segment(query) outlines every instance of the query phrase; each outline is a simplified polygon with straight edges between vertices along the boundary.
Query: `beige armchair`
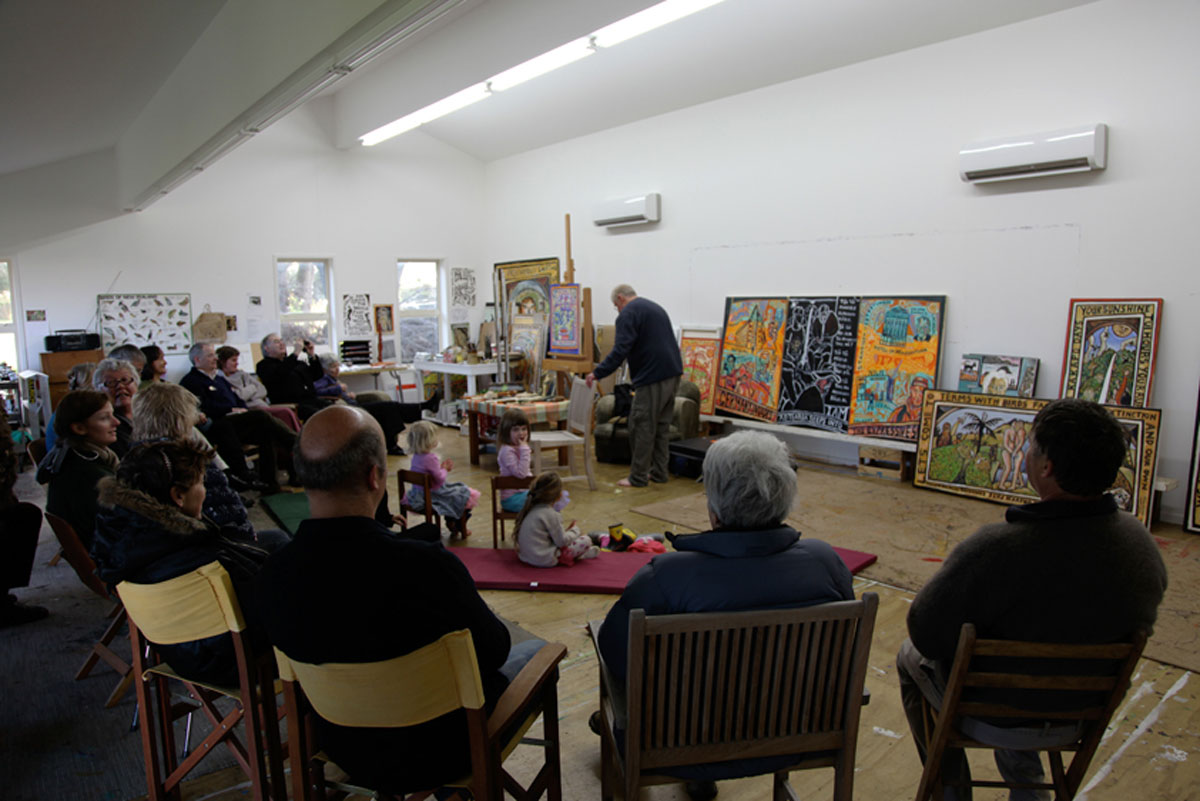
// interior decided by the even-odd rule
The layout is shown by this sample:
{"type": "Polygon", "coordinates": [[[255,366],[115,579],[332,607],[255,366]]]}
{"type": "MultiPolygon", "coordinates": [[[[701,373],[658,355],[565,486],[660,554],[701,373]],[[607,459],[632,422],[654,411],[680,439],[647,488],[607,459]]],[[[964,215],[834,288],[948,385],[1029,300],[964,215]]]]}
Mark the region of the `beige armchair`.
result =
{"type": "MultiPolygon", "coordinates": [[[[595,453],[598,461],[627,464],[631,459],[627,418],[614,416],[615,397],[610,393],[597,400],[595,408],[595,453]]],[[[700,392],[698,387],[690,381],[681,381],[676,394],[673,417],[670,425],[669,436],[671,441],[689,439],[699,436],[699,410],[700,392]]]]}

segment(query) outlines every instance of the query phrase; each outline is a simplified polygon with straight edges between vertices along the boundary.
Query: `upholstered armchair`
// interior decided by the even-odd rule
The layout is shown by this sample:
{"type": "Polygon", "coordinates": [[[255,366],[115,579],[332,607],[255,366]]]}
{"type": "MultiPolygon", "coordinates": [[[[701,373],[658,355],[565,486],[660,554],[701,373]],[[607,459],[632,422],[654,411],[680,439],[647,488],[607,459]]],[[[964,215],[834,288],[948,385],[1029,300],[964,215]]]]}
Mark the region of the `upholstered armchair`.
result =
{"type": "MultiPolygon", "coordinates": [[[[614,417],[615,395],[609,394],[598,399],[595,408],[595,453],[598,461],[614,463],[629,463],[631,459],[627,416],[614,417]]],[[[700,392],[698,386],[689,381],[681,381],[676,394],[673,416],[668,434],[671,441],[689,439],[699,436],[699,410],[700,392]]]]}

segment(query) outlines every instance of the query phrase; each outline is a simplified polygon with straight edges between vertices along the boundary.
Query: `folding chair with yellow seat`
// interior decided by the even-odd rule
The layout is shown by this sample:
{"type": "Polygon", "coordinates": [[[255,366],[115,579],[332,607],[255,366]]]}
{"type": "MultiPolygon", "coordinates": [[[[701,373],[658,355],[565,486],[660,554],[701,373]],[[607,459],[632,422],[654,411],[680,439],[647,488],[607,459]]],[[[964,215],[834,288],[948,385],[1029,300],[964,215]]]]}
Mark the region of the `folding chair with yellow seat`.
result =
{"type": "MultiPolygon", "coordinates": [[[[498,548],[498,541],[504,541],[505,537],[504,521],[515,521],[519,513],[506,511],[502,508],[500,493],[505,490],[527,490],[531,485],[533,477],[501,476],[492,476],[491,481],[493,544],[493,548],[498,548]]],[[[514,531],[514,547],[516,540],[516,531],[514,531]]]]}
{"type": "Polygon", "coordinates": [[[1051,782],[1020,784],[987,780],[971,780],[971,786],[1054,790],[1057,801],[1074,798],[1111,718],[1127,690],[1146,641],[1146,634],[1138,631],[1130,642],[1097,645],[1044,643],[978,639],[973,623],[963,624],[954,660],[939,711],[922,697],[927,732],[926,759],[916,799],[943,798],[942,763],[946,748],[1046,751],[1051,770],[1051,782]],[[1023,748],[1014,745],[1013,736],[1035,732],[1040,745],[1023,748]],[[1005,690],[1004,702],[971,696],[975,691],[1005,690]],[[1020,729],[1006,728],[994,725],[996,718],[1020,722],[1020,729]],[[1062,752],[1076,753],[1064,770],[1062,752]],[[1053,695],[1053,703],[1047,707],[1047,695],[1053,695]]]}
{"type": "MultiPolygon", "coordinates": [[[[108,616],[112,621],[94,645],[75,678],[79,680],[86,678],[100,661],[105,662],[119,674],[120,679],[108,697],[105,706],[110,708],[116,705],[128,690],[133,680],[132,667],[109,647],[127,621],[127,615],[121,601],[117,600],[108,616]]],[[[69,522],[53,513],[46,512],[45,517],[61,546],[60,552],[75,571],[82,583],[100,597],[110,602],[114,600],[107,587],[96,574],[94,561],[69,522]]]]}
{"type": "Polygon", "coordinates": [[[572,382],[566,430],[535,431],[530,433],[529,444],[532,451],[532,470],[535,475],[542,472],[542,454],[543,450],[566,449],[568,456],[568,475],[563,476],[563,480],[587,480],[590,491],[595,489],[593,442],[593,413],[597,391],[577,376],[572,382]],[[583,472],[580,471],[576,458],[576,446],[582,446],[583,472]]]}
{"type": "Polygon", "coordinates": [[[140,725],[150,801],[178,797],[180,781],[218,744],[224,743],[251,780],[252,797],[257,801],[269,798],[285,801],[286,795],[272,665],[269,653],[256,653],[245,632],[246,626],[228,572],[216,561],[181,576],[154,584],[119,583],[116,588],[129,617],[134,672],[141,680],[137,682],[140,725]],[[158,657],[156,646],[190,642],[227,633],[232,637],[239,679],[237,687],[224,687],[186,680],[158,657]],[[167,682],[179,680],[211,721],[212,732],[180,762],[176,757],[173,725],[176,718],[167,682]],[[217,708],[216,702],[224,697],[235,702],[226,715],[217,708]],[[235,726],[243,722],[246,744],[237,737],[235,726]]]}
{"type": "Polygon", "coordinates": [[[865,593],[861,600],[831,603],[796,609],[646,616],[640,608],[630,612],[627,678],[624,690],[613,679],[598,650],[599,621],[588,623],[600,665],[601,759],[601,798],[610,801],[617,781],[623,779],[625,800],[636,801],[641,787],[686,781],[669,773],[702,766],[727,770],[717,780],[773,773],[775,801],[797,800],[787,778],[791,771],[825,767],[835,768],[834,798],[843,801],[852,799],[856,745],[865,676],[878,599],[875,593],[865,593]],[[757,764],[718,764],[764,759],[757,764]],[[617,729],[624,732],[623,748],[617,739],[617,729]]]}
{"type": "MultiPolygon", "coordinates": [[[[323,769],[329,758],[318,750],[311,713],[339,726],[392,728],[422,724],[462,707],[466,713],[472,773],[445,786],[469,789],[476,801],[501,801],[506,791],[520,801],[535,801],[545,794],[550,801],[561,801],[561,784],[557,700],[558,664],[567,652],[561,643],[542,646],[503,693],[490,717],[484,713],[485,699],[470,631],[459,629],[409,654],[379,662],[310,664],[293,661],[276,647],[275,654],[284,689],[294,801],[324,800],[328,789],[323,769]],[[544,762],[527,788],[522,787],[503,769],[503,761],[521,742],[545,748],[544,762]],[[543,737],[534,739],[525,736],[538,717],[542,718],[543,737]]],[[[394,798],[376,790],[329,782],[335,789],[385,798],[394,798]]],[[[437,788],[412,788],[421,790],[407,798],[423,798],[437,788]]]]}

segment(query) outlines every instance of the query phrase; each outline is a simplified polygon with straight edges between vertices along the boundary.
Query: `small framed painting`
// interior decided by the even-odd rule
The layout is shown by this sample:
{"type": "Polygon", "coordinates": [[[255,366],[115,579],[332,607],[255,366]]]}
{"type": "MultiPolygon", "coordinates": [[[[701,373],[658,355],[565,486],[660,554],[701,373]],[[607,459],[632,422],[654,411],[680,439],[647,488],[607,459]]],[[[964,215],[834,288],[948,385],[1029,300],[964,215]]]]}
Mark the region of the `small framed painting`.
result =
{"type": "Polygon", "coordinates": [[[392,304],[375,304],[373,307],[375,332],[382,334],[394,333],[394,317],[392,304]]]}
{"type": "Polygon", "coordinates": [[[959,375],[958,390],[962,392],[1030,398],[1034,396],[1039,363],[1037,358],[1029,357],[981,354],[963,354],[959,375]]]}
{"type": "Polygon", "coordinates": [[[699,388],[701,396],[699,410],[701,414],[713,414],[715,407],[716,384],[721,344],[721,328],[683,327],[680,332],[679,343],[683,368],[682,380],[693,382],[699,388]]]}

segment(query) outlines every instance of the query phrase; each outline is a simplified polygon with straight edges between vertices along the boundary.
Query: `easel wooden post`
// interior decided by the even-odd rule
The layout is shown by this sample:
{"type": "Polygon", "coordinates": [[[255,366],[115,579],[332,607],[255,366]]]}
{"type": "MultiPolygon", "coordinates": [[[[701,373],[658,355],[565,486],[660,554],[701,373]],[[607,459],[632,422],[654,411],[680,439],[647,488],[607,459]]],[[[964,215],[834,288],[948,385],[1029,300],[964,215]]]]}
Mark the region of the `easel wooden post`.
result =
{"type": "MultiPolygon", "coordinates": [[[[566,356],[558,355],[547,357],[543,362],[543,369],[557,371],[558,375],[556,387],[559,394],[569,395],[570,387],[567,376],[572,374],[585,375],[593,370],[594,337],[592,323],[591,288],[583,287],[581,293],[581,354],[577,356],[566,356]]],[[[571,237],[570,214],[565,214],[565,225],[566,256],[563,283],[575,283],[575,270],[571,247],[571,237]]]]}

